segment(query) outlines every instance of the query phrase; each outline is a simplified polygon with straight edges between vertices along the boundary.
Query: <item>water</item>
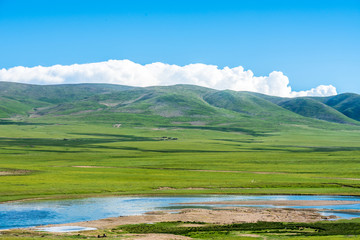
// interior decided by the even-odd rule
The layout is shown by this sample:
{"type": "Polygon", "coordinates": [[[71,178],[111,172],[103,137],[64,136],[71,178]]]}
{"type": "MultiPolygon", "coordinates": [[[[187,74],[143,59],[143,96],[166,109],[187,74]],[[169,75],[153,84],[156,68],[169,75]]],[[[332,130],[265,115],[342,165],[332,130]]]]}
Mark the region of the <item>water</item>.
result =
{"type": "Polygon", "coordinates": [[[51,232],[56,232],[60,233],[67,232],[87,231],[88,230],[96,230],[96,228],[87,227],[75,226],[62,226],[58,227],[50,227],[38,228],[38,231],[51,232]]]}
{"type": "MultiPolygon", "coordinates": [[[[360,197],[344,196],[299,196],[295,195],[249,196],[227,195],[205,195],[203,196],[149,197],[112,197],[92,198],[69,200],[35,201],[6,203],[0,204],[0,229],[4,229],[37,226],[41,225],[66,223],[95,220],[110,217],[134,215],[139,215],[149,211],[171,208],[182,208],[181,203],[191,202],[196,204],[190,206],[195,207],[197,202],[243,200],[331,200],[360,201],[360,197]]],[[[352,204],[348,205],[320,206],[291,206],[291,208],[305,208],[328,209],[328,211],[321,211],[324,215],[328,214],[346,218],[360,217],[358,212],[345,211],[337,212],[335,210],[342,210],[353,209],[360,210],[360,204],[352,204]]],[[[257,206],[255,207],[275,207],[273,206],[257,206]]],[[[213,206],[220,207],[218,204],[213,206]]]]}

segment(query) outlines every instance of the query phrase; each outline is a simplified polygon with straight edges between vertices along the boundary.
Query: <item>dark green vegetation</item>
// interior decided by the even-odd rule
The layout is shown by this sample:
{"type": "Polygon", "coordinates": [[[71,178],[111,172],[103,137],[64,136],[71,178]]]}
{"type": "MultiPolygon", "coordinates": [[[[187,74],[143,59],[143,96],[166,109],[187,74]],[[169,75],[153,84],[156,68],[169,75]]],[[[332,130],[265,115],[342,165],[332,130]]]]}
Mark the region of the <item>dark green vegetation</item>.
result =
{"type": "Polygon", "coordinates": [[[326,98],[320,99],[321,101],[329,106],[330,106],[339,111],[345,115],[353,119],[360,121],[360,96],[357,94],[347,93],[349,94],[343,94],[332,97],[328,97],[326,98]]]}
{"type": "Polygon", "coordinates": [[[209,239],[227,239],[227,237],[232,237],[235,239],[236,235],[241,235],[241,233],[248,234],[256,234],[260,236],[263,235],[279,237],[279,235],[288,237],[299,236],[326,236],[349,235],[360,235],[360,224],[355,222],[340,223],[317,222],[319,223],[292,223],[270,222],[245,223],[239,224],[219,225],[191,226],[187,227],[181,225],[185,224],[181,222],[164,222],[166,223],[144,224],[120,226],[118,229],[130,233],[164,233],[187,236],[192,238],[209,239]]]}
{"type": "Polygon", "coordinates": [[[181,85],[166,87],[133,88],[124,86],[93,84],[42,86],[6,83],[0,84],[0,96],[2,100],[2,116],[8,116],[0,121],[0,201],[44,197],[76,197],[92,195],[119,194],[184,194],[212,193],[255,194],[334,194],[359,195],[360,181],[360,126],[356,118],[357,94],[347,94],[325,98],[309,98],[287,99],[246,92],[220,91],[195,86],[181,85]],[[113,124],[122,124],[118,128],[113,124]]]}
{"type": "MultiPolygon", "coordinates": [[[[119,226],[113,229],[92,231],[65,235],[61,236],[48,233],[27,232],[22,230],[13,230],[9,232],[0,233],[0,237],[7,239],[87,239],[97,238],[98,235],[106,234],[106,239],[132,239],[133,234],[172,234],[171,236],[186,236],[195,239],[241,240],[286,239],[292,240],[309,239],[329,239],[333,240],[354,239],[360,239],[360,223],[355,220],[347,221],[307,223],[262,222],[224,225],[215,225],[203,223],[183,222],[166,222],[151,224],[140,224],[119,226]]],[[[156,239],[153,235],[151,239],[156,239]]]]}

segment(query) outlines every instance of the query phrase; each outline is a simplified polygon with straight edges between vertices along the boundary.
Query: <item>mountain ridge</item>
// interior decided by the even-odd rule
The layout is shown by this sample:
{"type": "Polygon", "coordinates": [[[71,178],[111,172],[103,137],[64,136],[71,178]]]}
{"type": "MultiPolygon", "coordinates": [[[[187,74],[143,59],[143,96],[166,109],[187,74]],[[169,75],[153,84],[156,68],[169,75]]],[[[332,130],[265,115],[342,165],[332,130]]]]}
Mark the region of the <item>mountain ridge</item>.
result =
{"type": "Polygon", "coordinates": [[[17,115],[34,118],[64,116],[91,117],[102,114],[112,120],[116,116],[122,118],[126,116],[130,118],[146,117],[160,119],[164,122],[203,122],[207,124],[222,124],[236,122],[247,124],[251,121],[255,124],[261,125],[267,121],[278,125],[282,123],[295,124],[299,123],[308,124],[321,124],[317,121],[350,125],[360,125],[360,95],[353,93],[348,93],[327,97],[310,97],[284,98],[243,91],[218,90],[192,85],[181,84],[169,86],[136,87],[108,84],[90,84],[36,85],[4,82],[0,82],[0,118],[9,118],[17,115]]]}

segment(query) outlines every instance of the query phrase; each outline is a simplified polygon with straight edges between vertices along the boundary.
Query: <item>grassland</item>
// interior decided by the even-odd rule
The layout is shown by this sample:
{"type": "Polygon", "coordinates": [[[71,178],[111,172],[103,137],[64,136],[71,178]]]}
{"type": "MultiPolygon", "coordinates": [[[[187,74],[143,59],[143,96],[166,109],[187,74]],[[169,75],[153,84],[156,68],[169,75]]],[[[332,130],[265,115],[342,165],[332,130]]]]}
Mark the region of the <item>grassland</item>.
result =
{"type": "MultiPolygon", "coordinates": [[[[1,83],[0,132],[0,202],[27,199],[38,199],[77,198],[89,196],[120,195],[250,194],[315,194],[360,195],[360,136],[359,111],[360,97],[356,94],[346,94],[325,98],[286,99],[245,92],[219,91],[193,86],[182,85],[169,87],[133,88],[124,86],[92,84],[47,86],[1,83]],[[118,128],[112,126],[117,123],[123,124],[118,128]]],[[[339,225],[335,223],[295,225],[280,223],[252,225],[253,229],[244,229],[245,225],[209,226],[203,229],[185,229],[178,223],[161,223],[147,227],[137,225],[97,232],[88,234],[106,233],[110,239],[119,236],[125,238],[124,233],[138,233],[147,229],[148,233],[163,233],[180,234],[199,239],[304,239],[358,239],[359,220],[353,220],[339,225]]],[[[6,239],[23,238],[59,239],[58,235],[13,230],[0,236],[6,239]]],[[[97,236],[81,235],[60,236],[64,239],[95,237],[97,236]]]]}
{"type": "Polygon", "coordinates": [[[197,194],[201,193],[230,194],[326,194],[359,195],[360,179],[360,131],[355,129],[334,131],[306,126],[284,126],[283,130],[259,133],[245,132],[238,128],[193,126],[184,125],[163,127],[136,126],[126,125],[116,129],[110,123],[94,124],[71,121],[59,123],[53,122],[24,122],[0,125],[0,201],[5,201],[34,198],[78,197],[91,195],[138,194],[197,194]],[[177,140],[163,140],[162,137],[177,138],[177,140]]]}
{"type": "Polygon", "coordinates": [[[142,224],[126,225],[111,229],[103,230],[99,230],[79,233],[61,234],[63,235],[38,232],[27,232],[23,230],[16,230],[0,233],[3,239],[63,239],[94,239],[105,234],[107,239],[133,239],[136,235],[140,240],[139,236],[149,236],[149,239],[166,239],[159,237],[163,234],[170,234],[167,239],[175,239],[176,236],[184,236],[193,239],[236,240],[273,240],[277,239],[284,240],[301,240],[299,239],[314,240],[330,239],[332,240],[355,239],[360,239],[359,221],[355,220],[350,221],[336,222],[298,223],[264,222],[222,225],[214,225],[198,222],[168,222],[152,224],[142,224]]]}

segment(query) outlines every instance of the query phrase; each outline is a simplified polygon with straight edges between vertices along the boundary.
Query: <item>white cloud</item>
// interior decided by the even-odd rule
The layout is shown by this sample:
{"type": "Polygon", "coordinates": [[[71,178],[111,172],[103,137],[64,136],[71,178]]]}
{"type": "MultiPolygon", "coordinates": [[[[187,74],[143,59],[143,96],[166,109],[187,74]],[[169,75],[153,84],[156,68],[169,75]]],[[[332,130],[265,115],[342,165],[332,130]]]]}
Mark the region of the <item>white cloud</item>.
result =
{"type": "Polygon", "coordinates": [[[321,85],[319,86],[306,91],[292,92],[291,93],[291,97],[295,97],[312,96],[327,96],[336,95],[337,93],[336,89],[334,86],[330,85],[321,85]]]}
{"type": "Polygon", "coordinates": [[[255,76],[251,70],[245,70],[241,66],[233,68],[226,67],[219,69],[217,65],[195,64],[191,64],[184,66],[171,65],[158,62],[145,65],[138,64],[128,60],[110,60],[108,61],[95,63],[67,65],[68,66],[58,65],[47,67],[38,66],[30,68],[21,66],[0,70],[0,81],[16,82],[38,84],[90,83],[109,83],[143,87],[146,86],[165,85],[184,84],[192,84],[221,90],[226,89],[241,91],[251,91],[271,95],[285,97],[308,96],[323,96],[336,95],[336,88],[331,85],[327,86],[322,85],[307,91],[294,92],[289,85],[289,79],[282,72],[276,71],[271,72],[268,76],[255,76]]]}

